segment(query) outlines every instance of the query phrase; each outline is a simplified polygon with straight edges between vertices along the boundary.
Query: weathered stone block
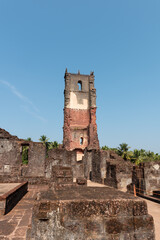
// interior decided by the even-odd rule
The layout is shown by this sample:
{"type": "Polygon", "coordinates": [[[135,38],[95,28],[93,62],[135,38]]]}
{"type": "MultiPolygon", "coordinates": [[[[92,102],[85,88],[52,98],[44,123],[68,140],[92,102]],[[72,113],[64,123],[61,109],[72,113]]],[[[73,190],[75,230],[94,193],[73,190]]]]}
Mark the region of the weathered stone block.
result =
{"type": "Polygon", "coordinates": [[[80,185],[87,185],[87,179],[83,178],[77,178],[76,181],[77,184],[80,185]]]}
{"type": "Polygon", "coordinates": [[[97,236],[102,233],[104,232],[104,224],[101,218],[96,218],[96,217],[93,219],[89,219],[84,222],[84,231],[87,233],[85,234],[94,235],[96,234],[97,236]]]}
{"type": "Polygon", "coordinates": [[[133,214],[134,216],[138,216],[147,215],[148,214],[147,207],[147,203],[144,201],[135,201],[134,203],[133,210],[133,214]]]}
{"type": "Polygon", "coordinates": [[[138,232],[134,234],[134,240],[155,240],[154,233],[154,231],[153,230],[149,232],[148,232],[146,228],[146,231],[142,232],[143,231],[139,232],[138,232]]]}
{"type": "Polygon", "coordinates": [[[110,218],[107,222],[106,220],[106,232],[109,234],[117,234],[121,232],[122,230],[122,225],[121,221],[117,220],[119,219],[113,218],[111,220],[110,218]]]}
{"type": "Polygon", "coordinates": [[[39,240],[43,239],[66,240],[74,239],[72,240],[84,240],[88,239],[93,240],[117,240],[124,239],[122,240],[150,239],[154,240],[154,229],[152,217],[148,215],[145,202],[131,196],[110,188],[103,188],[103,194],[102,192],[102,188],[72,187],[74,188],[70,188],[62,189],[41,193],[39,201],[35,206],[33,211],[32,228],[31,233],[34,238],[39,240]]]}
{"type": "Polygon", "coordinates": [[[133,220],[135,230],[139,230],[142,231],[140,230],[144,231],[142,230],[147,229],[147,231],[153,230],[154,226],[153,217],[149,215],[145,215],[142,217],[138,217],[138,216],[135,218],[133,220]]]}

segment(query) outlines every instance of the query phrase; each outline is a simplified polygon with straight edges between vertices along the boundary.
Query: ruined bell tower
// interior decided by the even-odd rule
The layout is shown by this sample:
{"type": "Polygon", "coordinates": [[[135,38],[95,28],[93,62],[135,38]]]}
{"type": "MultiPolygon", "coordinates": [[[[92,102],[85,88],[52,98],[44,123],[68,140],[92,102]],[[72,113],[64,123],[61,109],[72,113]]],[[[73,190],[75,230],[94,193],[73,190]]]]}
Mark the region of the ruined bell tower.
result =
{"type": "Polygon", "coordinates": [[[97,132],[96,115],[96,90],[94,87],[94,74],[92,71],[90,75],[82,75],[78,70],[78,74],[77,74],[68,73],[66,68],[65,76],[64,77],[65,81],[64,100],[64,116],[63,139],[63,144],[64,148],[68,150],[72,150],[77,149],[77,160],[80,160],[84,150],[86,147],[90,150],[99,148],[99,144],[97,132]]]}

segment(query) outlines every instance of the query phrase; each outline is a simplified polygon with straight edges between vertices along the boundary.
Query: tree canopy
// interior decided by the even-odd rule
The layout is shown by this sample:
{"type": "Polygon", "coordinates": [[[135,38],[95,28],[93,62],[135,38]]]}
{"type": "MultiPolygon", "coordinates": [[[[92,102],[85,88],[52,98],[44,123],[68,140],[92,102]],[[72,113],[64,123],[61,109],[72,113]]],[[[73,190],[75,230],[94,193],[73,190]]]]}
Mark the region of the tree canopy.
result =
{"type": "Polygon", "coordinates": [[[129,145],[125,143],[121,143],[123,144],[118,144],[120,145],[116,148],[110,148],[107,146],[106,145],[101,148],[103,150],[112,150],[114,151],[125,160],[127,161],[131,161],[131,162],[136,164],[138,165],[140,163],[152,161],[160,161],[160,155],[151,151],[147,151],[143,149],[135,149],[132,151],[131,152],[129,145]]]}
{"type": "Polygon", "coordinates": [[[39,141],[43,142],[46,146],[47,151],[50,150],[54,148],[58,148],[59,144],[57,141],[51,142],[49,141],[49,137],[48,139],[45,135],[42,135],[39,140],[39,141]]]}

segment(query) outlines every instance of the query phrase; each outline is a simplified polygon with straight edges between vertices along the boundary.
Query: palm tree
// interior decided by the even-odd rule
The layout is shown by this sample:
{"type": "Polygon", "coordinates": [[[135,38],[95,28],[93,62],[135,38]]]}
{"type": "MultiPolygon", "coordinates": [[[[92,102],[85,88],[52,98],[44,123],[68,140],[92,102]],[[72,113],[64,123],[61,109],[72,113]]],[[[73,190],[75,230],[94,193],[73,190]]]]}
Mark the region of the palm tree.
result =
{"type": "Polygon", "coordinates": [[[43,135],[39,138],[39,142],[40,141],[45,145],[46,149],[46,158],[48,156],[48,152],[50,143],[48,142],[49,138],[48,138],[44,135],[43,135]]]}
{"type": "Polygon", "coordinates": [[[131,151],[128,151],[130,147],[127,145],[129,144],[123,143],[118,145],[120,146],[117,148],[117,154],[123,158],[125,160],[130,160],[133,155],[131,151]]]}
{"type": "Polygon", "coordinates": [[[131,162],[135,163],[140,156],[141,155],[141,151],[137,149],[134,149],[133,154],[131,161],[131,162]]]}
{"type": "Polygon", "coordinates": [[[48,138],[44,135],[42,135],[39,140],[46,146],[46,153],[48,151],[49,147],[49,141],[48,143],[49,138],[48,138]]]}
{"type": "Polygon", "coordinates": [[[45,144],[48,142],[49,138],[48,138],[44,135],[42,135],[39,140],[40,141],[44,143],[45,144]]]}
{"type": "Polygon", "coordinates": [[[50,142],[49,145],[49,149],[58,148],[59,145],[57,141],[53,141],[55,142],[50,142]]]}

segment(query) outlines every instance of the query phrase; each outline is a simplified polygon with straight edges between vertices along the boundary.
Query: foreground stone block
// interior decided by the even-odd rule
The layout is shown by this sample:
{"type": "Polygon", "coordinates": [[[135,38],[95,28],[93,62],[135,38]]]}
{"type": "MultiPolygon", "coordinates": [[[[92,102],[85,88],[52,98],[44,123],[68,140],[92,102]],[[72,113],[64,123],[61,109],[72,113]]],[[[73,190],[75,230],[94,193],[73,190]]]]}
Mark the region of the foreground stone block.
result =
{"type": "Polygon", "coordinates": [[[137,239],[142,240],[154,240],[154,225],[152,216],[148,215],[146,202],[132,196],[111,188],[90,188],[85,186],[78,188],[79,187],[67,188],[46,192],[42,192],[39,199],[35,205],[33,210],[31,234],[30,239],[41,240],[39,239],[72,240],[133,240],[137,239]]]}
{"type": "MultiPolygon", "coordinates": [[[[18,184],[12,188],[8,191],[1,195],[0,193],[0,215],[2,215],[6,214],[10,211],[12,210],[12,209],[21,199],[27,192],[28,186],[28,182],[24,182],[20,184],[18,184]]],[[[8,185],[8,189],[10,188],[9,183],[4,185],[8,185]]],[[[7,190],[7,187],[6,188],[7,190]]]]}

